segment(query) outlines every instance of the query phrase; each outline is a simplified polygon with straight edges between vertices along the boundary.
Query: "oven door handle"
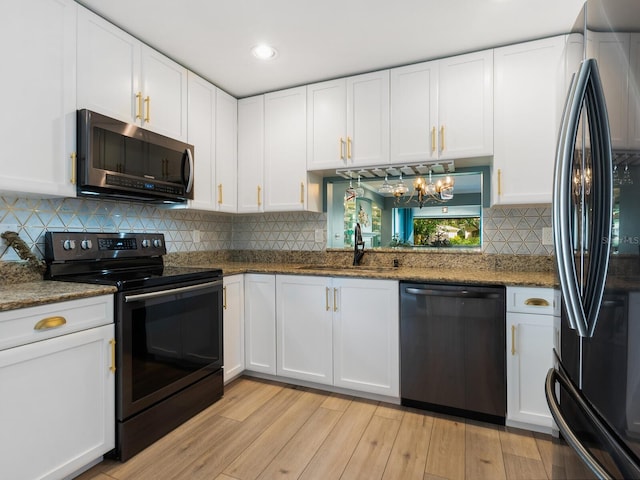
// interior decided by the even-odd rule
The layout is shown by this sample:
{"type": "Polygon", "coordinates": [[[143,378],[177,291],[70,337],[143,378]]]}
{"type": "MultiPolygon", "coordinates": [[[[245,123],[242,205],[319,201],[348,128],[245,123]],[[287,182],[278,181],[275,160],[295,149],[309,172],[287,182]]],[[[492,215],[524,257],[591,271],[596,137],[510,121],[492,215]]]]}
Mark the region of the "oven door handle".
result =
{"type": "Polygon", "coordinates": [[[217,280],[215,281],[184,287],[173,288],[165,290],[147,293],[130,295],[125,295],[124,299],[125,303],[137,301],[142,301],[150,299],[182,293],[190,292],[222,285],[223,281],[221,280],[217,280]]]}

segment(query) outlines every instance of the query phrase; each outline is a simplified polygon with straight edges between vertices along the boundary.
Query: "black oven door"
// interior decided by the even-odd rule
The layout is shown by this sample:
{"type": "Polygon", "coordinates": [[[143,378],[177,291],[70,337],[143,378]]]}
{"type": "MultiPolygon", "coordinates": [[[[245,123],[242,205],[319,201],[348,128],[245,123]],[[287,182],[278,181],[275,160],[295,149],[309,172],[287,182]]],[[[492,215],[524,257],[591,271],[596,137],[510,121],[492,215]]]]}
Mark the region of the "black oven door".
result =
{"type": "Polygon", "coordinates": [[[151,406],[199,380],[221,369],[223,360],[222,343],[222,279],[205,282],[189,282],[158,288],[118,293],[116,302],[117,356],[117,419],[122,421],[151,406]]]}

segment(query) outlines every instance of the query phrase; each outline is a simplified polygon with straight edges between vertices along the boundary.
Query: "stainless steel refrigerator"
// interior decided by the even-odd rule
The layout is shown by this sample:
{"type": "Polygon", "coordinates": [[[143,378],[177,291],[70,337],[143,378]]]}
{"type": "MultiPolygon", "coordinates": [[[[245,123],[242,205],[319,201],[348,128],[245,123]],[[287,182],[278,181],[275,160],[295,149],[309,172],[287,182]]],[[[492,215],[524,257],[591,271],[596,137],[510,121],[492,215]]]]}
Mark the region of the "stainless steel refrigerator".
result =
{"type": "Polygon", "coordinates": [[[561,344],[556,368],[549,371],[546,383],[547,400],[562,436],[597,478],[640,478],[640,0],[587,0],[569,39],[566,57],[573,76],[567,97],[558,143],[554,180],[553,221],[556,262],[563,300],[561,344]]]}

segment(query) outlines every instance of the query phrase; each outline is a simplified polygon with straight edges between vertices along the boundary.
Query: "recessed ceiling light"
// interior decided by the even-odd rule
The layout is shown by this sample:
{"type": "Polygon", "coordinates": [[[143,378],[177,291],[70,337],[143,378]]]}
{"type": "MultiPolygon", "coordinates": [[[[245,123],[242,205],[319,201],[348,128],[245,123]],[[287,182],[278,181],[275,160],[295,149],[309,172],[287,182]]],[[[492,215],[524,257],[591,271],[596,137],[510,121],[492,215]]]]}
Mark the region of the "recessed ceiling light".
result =
{"type": "Polygon", "coordinates": [[[261,44],[256,46],[252,48],[252,52],[255,57],[262,60],[269,60],[274,58],[277,56],[277,52],[274,48],[270,46],[265,44],[261,44]]]}

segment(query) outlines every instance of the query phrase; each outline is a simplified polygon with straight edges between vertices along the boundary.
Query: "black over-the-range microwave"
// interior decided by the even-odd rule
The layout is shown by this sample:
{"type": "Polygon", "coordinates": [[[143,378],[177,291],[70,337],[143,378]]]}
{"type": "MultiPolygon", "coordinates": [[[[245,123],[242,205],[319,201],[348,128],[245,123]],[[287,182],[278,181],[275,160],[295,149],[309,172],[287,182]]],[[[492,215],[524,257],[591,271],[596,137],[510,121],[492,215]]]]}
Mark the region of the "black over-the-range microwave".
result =
{"type": "Polygon", "coordinates": [[[132,124],[119,121],[89,110],[84,109],[77,112],[77,142],[78,146],[77,183],[77,195],[105,197],[164,203],[184,202],[188,199],[193,199],[194,163],[194,149],[192,145],[155,133],[132,124]]]}

